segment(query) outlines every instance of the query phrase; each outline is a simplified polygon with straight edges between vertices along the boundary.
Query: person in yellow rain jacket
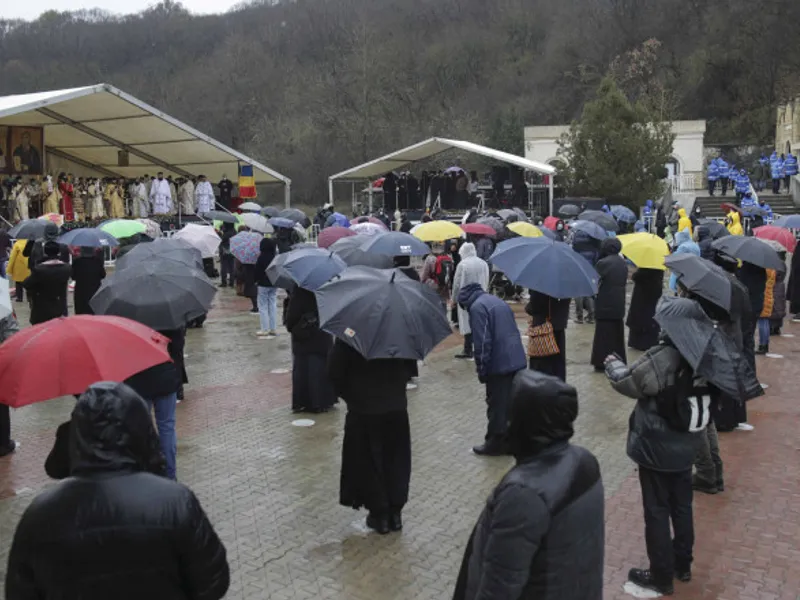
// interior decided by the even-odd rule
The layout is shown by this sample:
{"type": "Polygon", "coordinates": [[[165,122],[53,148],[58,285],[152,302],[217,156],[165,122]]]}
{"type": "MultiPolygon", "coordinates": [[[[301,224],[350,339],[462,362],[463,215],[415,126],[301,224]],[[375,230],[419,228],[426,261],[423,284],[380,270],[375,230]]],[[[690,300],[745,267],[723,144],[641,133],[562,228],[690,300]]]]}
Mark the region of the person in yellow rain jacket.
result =
{"type": "Polygon", "coordinates": [[[744,231],[741,222],[739,213],[735,211],[732,211],[728,213],[726,221],[728,231],[732,235],[744,235],[744,231]]]}
{"type": "Polygon", "coordinates": [[[684,208],[680,208],[678,211],[679,218],[678,223],[678,232],[688,229],[690,236],[694,235],[691,221],[689,217],[688,217],[684,208]]]}
{"type": "Polygon", "coordinates": [[[15,295],[17,302],[22,302],[24,298],[24,289],[21,283],[31,275],[28,262],[28,257],[22,255],[28,240],[24,239],[20,239],[15,242],[12,248],[6,268],[7,276],[16,284],[15,295]]]}

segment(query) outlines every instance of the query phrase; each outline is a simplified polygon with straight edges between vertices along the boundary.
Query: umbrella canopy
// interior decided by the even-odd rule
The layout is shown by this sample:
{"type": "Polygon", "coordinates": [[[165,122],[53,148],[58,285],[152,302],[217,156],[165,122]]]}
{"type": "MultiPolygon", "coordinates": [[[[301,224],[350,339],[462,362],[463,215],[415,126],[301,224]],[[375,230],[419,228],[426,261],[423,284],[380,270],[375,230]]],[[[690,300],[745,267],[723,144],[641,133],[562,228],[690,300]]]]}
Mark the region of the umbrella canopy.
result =
{"type": "Polygon", "coordinates": [[[724,225],[723,223],[710,219],[699,219],[699,225],[708,229],[712,239],[719,239],[730,235],[730,233],[724,225]]]}
{"type": "Polygon", "coordinates": [[[712,247],[732,257],[766,269],[774,269],[778,271],[786,271],[786,265],[780,258],[774,249],[758,238],[742,236],[728,236],[712,242],[712,247]]]}
{"type": "Polygon", "coordinates": [[[558,222],[562,220],[562,219],[553,216],[549,216],[544,219],[542,224],[544,228],[548,229],[554,232],[556,229],[558,222]]]}
{"type": "Polygon", "coordinates": [[[392,256],[362,251],[361,246],[370,239],[365,236],[356,236],[343,238],[337,241],[329,247],[329,250],[335,253],[349,266],[366,266],[381,269],[388,269],[393,267],[394,262],[392,256]]]}
{"type": "Polygon", "coordinates": [[[97,248],[102,247],[115,247],[120,245],[118,240],[113,236],[105,231],[93,228],[78,228],[60,236],[57,241],[61,244],[72,246],[97,248]]]}
{"type": "Polygon", "coordinates": [[[186,267],[203,270],[202,255],[200,251],[185,240],[174,238],[159,238],[149,243],[143,244],[138,244],[123,256],[117,260],[115,267],[117,271],[128,268],[141,262],[151,262],[166,261],[180,264],[186,267]]]}
{"type": "Polygon", "coordinates": [[[44,220],[36,219],[22,220],[9,230],[8,234],[13,239],[32,239],[34,240],[42,237],[48,222],[44,220]]]}
{"type": "Polygon", "coordinates": [[[11,302],[10,296],[9,279],[0,277],[0,319],[3,319],[10,315],[14,312],[11,302]]]}
{"type": "Polygon", "coordinates": [[[482,225],[487,226],[493,229],[496,234],[498,234],[502,232],[505,226],[504,221],[498,216],[485,216],[480,218],[473,224],[468,225],[482,225]]]}
{"type": "Polygon", "coordinates": [[[460,226],[466,233],[474,235],[482,235],[490,237],[496,237],[497,233],[495,228],[485,223],[478,222],[474,223],[468,223],[460,226]]]}
{"type": "Polygon", "coordinates": [[[613,205],[610,207],[611,213],[616,220],[626,223],[632,223],[636,222],[637,218],[634,212],[629,208],[625,206],[621,205],[613,205]]]}
{"type": "Polygon", "coordinates": [[[70,317],[54,319],[22,330],[0,346],[0,403],[16,408],[37,402],[83,392],[90,385],[99,381],[122,381],[135,374],[158,364],[170,361],[168,350],[169,339],[141,324],[124,318],[105,316],[74,315],[70,317]],[[47,376],[43,376],[42,365],[46,365],[47,376]]]}
{"type": "Polygon", "coordinates": [[[800,229],[800,215],[794,214],[796,215],[788,215],[781,217],[773,222],[773,226],[790,229],[800,229]]]}
{"type": "Polygon", "coordinates": [[[260,214],[268,218],[276,217],[280,214],[280,209],[272,206],[267,206],[260,209],[260,214]]]}
{"type": "Polygon", "coordinates": [[[531,238],[540,237],[544,235],[540,228],[526,222],[517,221],[508,224],[507,226],[509,230],[523,237],[527,237],[531,238]]]}
{"type": "Polygon", "coordinates": [[[789,252],[794,253],[797,243],[797,242],[793,234],[787,229],[775,226],[768,226],[757,227],[753,230],[755,237],[764,240],[772,240],[777,242],[789,252]]]}
{"type": "Polygon", "coordinates": [[[324,228],[335,226],[346,227],[350,227],[351,223],[349,219],[344,215],[340,213],[336,212],[328,216],[324,224],[324,228]]]}
{"type": "Polygon", "coordinates": [[[356,236],[356,232],[344,227],[335,226],[323,229],[319,234],[317,242],[317,245],[322,248],[328,248],[337,241],[342,238],[356,236]]]}
{"type": "Polygon", "coordinates": [[[145,234],[149,237],[155,239],[163,237],[163,232],[161,228],[160,224],[150,219],[142,218],[137,219],[137,221],[145,225],[145,234]]]}
{"type": "MultiPolygon", "coordinates": [[[[234,228],[238,228],[240,225],[244,225],[241,214],[237,213],[233,215],[237,221],[234,224],[233,222],[234,228]]],[[[212,220],[212,225],[214,229],[218,231],[222,229],[223,221],[217,220],[212,220]]],[[[224,222],[227,223],[228,221],[224,222]]]]}
{"type": "Polygon", "coordinates": [[[619,228],[614,218],[611,214],[602,211],[592,210],[588,210],[578,214],[578,220],[589,221],[596,223],[602,227],[607,231],[618,232],[619,228]]]}
{"type": "Polygon", "coordinates": [[[579,221],[570,221],[569,226],[571,230],[580,231],[584,232],[591,238],[599,240],[605,240],[608,236],[608,232],[600,225],[591,221],[579,221]]]}
{"type": "Polygon", "coordinates": [[[622,244],[622,254],[632,262],[639,268],[645,268],[665,270],[664,260],[670,253],[669,247],[663,239],[656,235],[644,232],[619,235],[617,238],[622,244]]]}
{"type": "Polygon", "coordinates": [[[293,229],[296,223],[290,219],[285,218],[281,217],[273,217],[268,219],[268,223],[275,228],[293,229]]]}
{"type": "Polygon", "coordinates": [[[383,270],[364,267],[353,267],[317,290],[316,295],[321,328],[352,347],[367,359],[401,359],[422,360],[440,342],[450,335],[451,331],[441,299],[433,289],[407,277],[399,270],[383,270]]]}
{"type": "Polygon", "coordinates": [[[742,213],[740,207],[735,204],[729,202],[725,202],[720,205],[720,207],[726,214],[730,212],[735,212],[742,213]]]}
{"type": "Polygon", "coordinates": [[[544,237],[551,240],[556,241],[556,235],[554,231],[546,227],[542,226],[543,227],[538,227],[538,228],[542,235],[542,237],[544,237]]]}
{"type": "Polygon", "coordinates": [[[143,223],[134,220],[120,219],[114,219],[105,222],[98,226],[99,229],[112,236],[118,240],[122,238],[130,237],[141,233],[145,233],[147,228],[143,223]]]}
{"type": "Polygon", "coordinates": [[[239,215],[235,215],[231,213],[226,211],[216,210],[212,210],[202,215],[204,218],[225,223],[231,223],[235,224],[239,222],[239,215]]]}
{"type": "Polygon", "coordinates": [[[250,212],[259,213],[262,209],[261,205],[254,202],[249,201],[243,203],[238,206],[238,209],[243,212],[250,212]]]}
{"type": "Polygon", "coordinates": [[[733,306],[733,284],[727,272],[720,267],[710,261],[691,254],[674,254],[665,258],[665,265],[678,275],[678,281],[691,292],[715,304],[730,313],[736,312],[733,306]]]}
{"type": "Polygon", "coordinates": [[[291,279],[293,283],[302,288],[313,291],[329,281],[348,267],[340,257],[333,253],[319,248],[303,248],[286,253],[277,256],[267,269],[267,275],[274,285],[278,285],[279,281],[287,277],[291,279]]]}
{"type": "Polygon", "coordinates": [[[237,234],[230,239],[230,252],[243,264],[256,264],[260,252],[260,247],[261,241],[265,238],[262,234],[254,232],[246,232],[244,231],[237,234]]]}
{"type": "Polygon", "coordinates": [[[435,221],[430,221],[419,225],[413,230],[413,235],[424,242],[443,242],[450,239],[455,239],[463,237],[464,233],[462,229],[457,225],[449,221],[439,220],[435,221]]]}
{"type": "Polygon", "coordinates": [[[516,222],[520,220],[519,215],[515,210],[511,209],[502,209],[497,211],[497,215],[501,217],[506,223],[511,223],[516,222]]]}
{"type": "Polygon", "coordinates": [[[361,216],[356,218],[351,221],[351,225],[353,224],[368,223],[372,223],[381,226],[384,230],[388,230],[385,223],[378,218],[373,216],[361,216]]]}
{"type": "Polygon", "coordinates": [[[269,223],[267,219],[259,214],[251,212],[241,214],[241,221],[249,228],[254,231],[262,233],[262,234],[273,233],[274,229],[269,223]]]}
{"type": "Polygon", "coordinates": [[[166,261],[137,262],[116,272],[105,280],[89,304],[96,314],[114,315],[129,318],[158,330],[173,330],[184,326],[187,322],[208,312],[216,292],[216,287],[203,272],[184,265],[166,261]]]}
{"type": "Polygon", "coordinates": [[[565,204],[559,208],[557,212],[559,216],[566,218],[573,218],[578,216],[581,211],[579,207],[573,204],[565,204]]]}
{"type": "Polygon", "coordinates": [[[593,296],[597,293],[599,276],[590,263],[576,252],[568,244],[543,238],[516,238],[499,243],[495,251],[490,258],[491,264],[502,270],[513,283],[524,286],[552,297],[560,299],[593,296]]]}
{"type": "Polygon", "coordinates": [[[191,224],[186,224],[184,228],[175,233],[172,239],[176,239],[183,240],[200,251],[203,258],[208,258],[212,257],[216,254],[221,241],[220,237],[212,227],[203,225],[191,224]]]}
{"type": "Polygon", "coordinates": [[[38,217],[39,219],[51,222],[61,227],[64,223],[64,215],[57,213],[47,213],[38,217]]]}
{"type": "Polygon", "coordinates": [[[295,223],[299,223],[305,228],[310,227],[311,223],[310,219],[306,216],[304,212],[298,209],[294,208],[285,208],[278,213],[278,217],[285,218],[291,220],[295,223]]]}
{"type": "Polygon", "coordinates": [[[366,223],[358,223],[350,226],[350,229],[360,235],[371,236],[377,236],[387,232],[387,230],[385,226],[368,222],[366,223]]]}
{"type": "Polygon", "coordinates": [[[444,172],[447,173],[452,173],[465,172],[463,168],[458,166],[452,166],[447,168],[444,172]]]}
{"type": "Polygon", "coordinates": [[[704,378],[725,393],[740,401],[744,401],[763,395],[763,391],[752,369],[741,351],[737,350],[735,343],[730,337],[722,332],[706,314],[697,302],[686,298],[663,296],[659,302],[654,318],[695,373],[704,378]]]}
{"type": "Polygon", "coordinates": [[[379,254],[389,256],[424,256],[430,253],[430,249],[426,244],[415,237],[409,234],[401,232],[386,232],[382,234],[371,238],[363,244],[360,248],[363,252],[379,254]]]}

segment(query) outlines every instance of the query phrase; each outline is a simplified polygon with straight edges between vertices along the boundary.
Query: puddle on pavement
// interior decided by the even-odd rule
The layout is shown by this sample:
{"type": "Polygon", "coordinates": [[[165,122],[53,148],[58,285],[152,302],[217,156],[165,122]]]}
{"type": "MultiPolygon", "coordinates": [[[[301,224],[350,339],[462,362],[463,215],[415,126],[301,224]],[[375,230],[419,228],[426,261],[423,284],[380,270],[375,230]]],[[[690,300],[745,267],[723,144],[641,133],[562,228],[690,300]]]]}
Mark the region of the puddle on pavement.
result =
{"type": "Polygon", "coordinates": [[[309,419],[299,419],[292,421],[291,424],[296,427],[310,427],[314,425],[316,421],[309,419]]]}
{"type": "Polygon", "coordinates": [[[275,368],[277,369],[273,369],[269,372],[272,374],[284,374],[289,373],[289,369],[283,368],[275,368]]]}
{"type": "Polygon", "coordinates": [[[765,356],[769,358],[776,359],[781,359],[785,357],[781,354],[771,353],[767,353],[765,356]]]}

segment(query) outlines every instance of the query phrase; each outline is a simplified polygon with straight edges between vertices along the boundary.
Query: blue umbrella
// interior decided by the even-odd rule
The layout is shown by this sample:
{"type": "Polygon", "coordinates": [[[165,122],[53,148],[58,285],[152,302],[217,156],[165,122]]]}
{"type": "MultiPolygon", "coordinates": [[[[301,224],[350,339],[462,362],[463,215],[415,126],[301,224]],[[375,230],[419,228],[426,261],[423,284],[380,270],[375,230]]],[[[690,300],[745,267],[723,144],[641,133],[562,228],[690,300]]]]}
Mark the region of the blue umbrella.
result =
{"type": "Polygon", "coordinates": [[[539,237],[540,238],[516,238],[499,243],[495,251],[490,258],[491,264],[501,270],[514,283],[559,299],[593,296],[597,293],[599,276],[590,263],[571,248],[568,244],[539,237]]]}
{"type": "Polygon", "coordinates": [[[348,218],[344,215],[340,213],[336,212],[328,217],[325,222],[324,227],[338,226],[345,227],[350,227],[350,222],[348,218]]]}
{"type": "Polygon", "coordinates": [[[548,228],[541,225],[542,226],[538,226],[539,230],[543,233],[542,237],[555,241],[556,240],[556,236],[554,231],[553,231],[548,228]]]}
{"type": "Polygon", "coordinates": [[[312,291],[317,289],[347,268],[346,262],[331,252],[317,248],[303,248],[280,255],[274,259],[267,270],[267,275],[273,283],[278,283],[279,279],[283,282],[287,276],[300,287],[312,291]]]}
{"type": "Polygon", "coordinates": [[[269,224],[276,228],[290,229],[294,228],[295,222],[290,219],[282,217],[273,217],[268,220],[269,224]]]}
{"type": "Polygon", "coordinates": [[[120,245],[116,238],[105,231],[93,228],[77,228],[60,236],[57,241],[61,244],[73,246],[99,248],[100,247],[115,247],[120,245]]]}
{"type": "Polygon", "coordinates": [[[621,205],[611,205],[610,211],[616,220],[626,223],[632,223],[636,222],[637,218],[634,212],[629,208],[625,206],[621,205]]]}
{"type": "Polygon", "coordinates": [[[424,256],[430,253],[430,248],[423,242],[414,236],[401,232],[389,232],[370,237],[360,248],[364,252],[393,256],[424,256]]]}
{"type": "Polygon", "coordinates": [[[570,229],[576,231],[581,231],[585,233],[590,237],[599,240],[603,240],[607,238],[608,234],[604,228],[596,223],[589,221],[574,221],[569,224],[570,229]]]}
{"type": "Polygon", "coordinates": [[[774,226],[790,229],[800,229],[800,215],[796,214],[784,216],[780,218],[773,222],[774,226]]]}

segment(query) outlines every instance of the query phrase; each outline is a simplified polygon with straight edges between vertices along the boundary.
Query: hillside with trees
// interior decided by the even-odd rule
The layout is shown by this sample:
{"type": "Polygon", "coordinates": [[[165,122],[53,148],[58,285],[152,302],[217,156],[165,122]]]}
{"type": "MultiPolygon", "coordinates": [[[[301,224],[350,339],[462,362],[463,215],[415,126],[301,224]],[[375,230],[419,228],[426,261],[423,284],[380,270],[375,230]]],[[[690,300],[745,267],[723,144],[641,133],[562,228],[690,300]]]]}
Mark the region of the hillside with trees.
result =
{"type": "Polygon", "coordinates": [[[775,104],[798,93],[798,56],[791,49],[800,38],[800,3],[775,0],[275,0],[241,6],[223,15],[193,16],[179,4],[168,1],[136,15],[114,16],[102,12],[46,13],[34,22],[0,21],[0,95],[109,82],[293,177],[295,198],[314,204],[325,195],[325,176],[375,156],[435,134],[463,138],[522,153],[522,126],[566,123],[578,117],[605,75],[625,64],[619,85],[634,102],[640,93],[661,100],[664,117],[709,119],[708,141],[723,143],[765,143],[773,137],[775,104]],[[637,52],[652,52],[652,61],[636,62],[637,52]]]}

